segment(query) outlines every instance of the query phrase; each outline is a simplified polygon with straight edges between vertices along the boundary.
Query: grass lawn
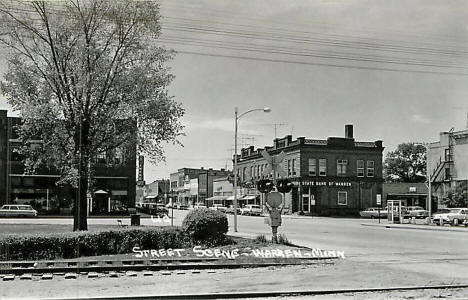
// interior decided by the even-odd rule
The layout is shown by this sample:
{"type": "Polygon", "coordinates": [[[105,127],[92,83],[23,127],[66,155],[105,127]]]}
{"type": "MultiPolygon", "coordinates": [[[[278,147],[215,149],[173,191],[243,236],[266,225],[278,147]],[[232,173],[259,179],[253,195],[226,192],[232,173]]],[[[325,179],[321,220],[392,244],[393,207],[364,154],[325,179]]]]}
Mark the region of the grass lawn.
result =
{"type": "MultiPolygon", "coordinates": [[[[25,234],[48,233],[54,233],[73,232],[73,225],[53,224],[2,224],[0,227],[0,237],[9,234],[25,234]]],[[[116,229],[121,228],[117,225],[88,225],[89,231],[96,231],[116,229]]]]}

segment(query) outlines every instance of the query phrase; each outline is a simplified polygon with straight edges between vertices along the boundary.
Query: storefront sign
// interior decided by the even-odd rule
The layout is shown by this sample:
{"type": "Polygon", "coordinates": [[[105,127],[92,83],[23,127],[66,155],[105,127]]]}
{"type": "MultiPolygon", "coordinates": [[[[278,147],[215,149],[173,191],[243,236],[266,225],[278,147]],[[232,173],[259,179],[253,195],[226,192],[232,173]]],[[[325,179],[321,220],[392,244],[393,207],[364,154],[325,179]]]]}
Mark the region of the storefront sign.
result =
{"type": "Polygon", "coordinates": [[[314,186],[338,187],[352,187],[351,182],[347,182],[323,181],[304,181],[300,182],[296,181],[292,183],[296,186],[300,185],[299,184],[299,183],[303,186],[314,186]]]}

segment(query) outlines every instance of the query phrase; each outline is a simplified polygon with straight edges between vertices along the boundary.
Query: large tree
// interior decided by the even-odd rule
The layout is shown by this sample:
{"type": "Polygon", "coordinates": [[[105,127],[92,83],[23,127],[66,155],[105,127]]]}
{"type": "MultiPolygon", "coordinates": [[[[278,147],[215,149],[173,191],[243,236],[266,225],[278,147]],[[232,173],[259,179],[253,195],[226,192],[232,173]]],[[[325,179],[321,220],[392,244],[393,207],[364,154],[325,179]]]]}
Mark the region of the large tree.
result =
{"type": "Polygon", "coordinates": [[[87,230],[87,194],[96,156],[102,153],[135,145],[139,155],[144,153],[154,161],[164,160],[163,141],[176,143],[183,130],[180,119],[184,112],[180,104],[168,95],[167,88],[173,77],[165,64],[174,54],[159,45],[160,23],[159,5],[153,1],[115,0],[96,0],[24,1],[2,0],[0,4],[1,31],[0,40],[8,51],[8,69],[2,83],[2,91],[14,109],[19,112],[23,122],[19,130],[28,169],[32,171],[39,166],[58,167],[63,181],[68,181],[76,187],[77,194],[74,204],[74,230],[87,230]]]}
{"type": "Polygon", "coordinates": [[[385,168],[384,172],[386,181],[391,182],[426,182],[426,149],[424,145],[408,142],[410,143],[403,143],[398,145],[396,150],[387,153],[385,161],[385,168]]]}

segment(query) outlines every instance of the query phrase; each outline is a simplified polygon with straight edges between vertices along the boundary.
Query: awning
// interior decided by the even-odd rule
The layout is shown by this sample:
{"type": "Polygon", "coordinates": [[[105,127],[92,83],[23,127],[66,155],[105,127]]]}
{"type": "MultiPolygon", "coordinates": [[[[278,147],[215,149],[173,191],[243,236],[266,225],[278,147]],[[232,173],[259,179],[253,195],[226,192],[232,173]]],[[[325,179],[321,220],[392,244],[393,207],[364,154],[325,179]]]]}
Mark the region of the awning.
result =
{"type": "Polygon", "coordinates": [[[222,201],[227,199],[229,197],[225,196],[215,196],[211,197],[204,200],[211,201],[222,201]]]}
{"type": "Polygon", "coordinates": [[[255,195],[247,195],[243,197],[242,200],[254,200],[258,197],[255,195]]]}
{"type": "MultiPolygon", "coordinates": [[[[237,198],[237,200],[244,200],[244,197],[246,196],[238,195],[237,198]]],[[[234,200],[234,196],[230,196],[225,200],[232,201],[234,200]]]]}
{"type": "Polygon", "coordinates": [[[95,194],[108,194],[106,191],[102,190],[98,190],[93,193],[95,194]]]}
{"type": "Polygon", "coordinates": [[[150,196],[146,196],[143,198],[148,199],[155,199],[159,196],[155,195],[148,195],[150,196]]]}

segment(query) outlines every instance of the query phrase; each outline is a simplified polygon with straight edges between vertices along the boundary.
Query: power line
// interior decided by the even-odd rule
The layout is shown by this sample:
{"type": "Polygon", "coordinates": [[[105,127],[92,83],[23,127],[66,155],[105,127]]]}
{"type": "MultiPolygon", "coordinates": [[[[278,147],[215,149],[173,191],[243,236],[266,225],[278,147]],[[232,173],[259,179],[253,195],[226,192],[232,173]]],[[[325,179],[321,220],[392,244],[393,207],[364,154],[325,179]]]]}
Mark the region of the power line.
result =
{"type": "Polygon", "coordinates": [[[453,75],[468,76],[468,73],[444,72],[438,71],[399,69],[386,68],[380,67],[359,66],[336,64],[327,63],[309,62],[299,61],[280,59],[272,59],[256,57],[252,57],[239,55],[233,55],[219,54],[199,52],[194,51],[178,50],[178,54],[179,53],[204,56],[213,57],[232,58],[239,59],[260,61],[273,62],[293,64],[308,65],[323,66],[341,68],[359,69],[366,70],[372,70],[387,71],[396,72],[415,73],[430,74],[449,75],[453,75]]]}

